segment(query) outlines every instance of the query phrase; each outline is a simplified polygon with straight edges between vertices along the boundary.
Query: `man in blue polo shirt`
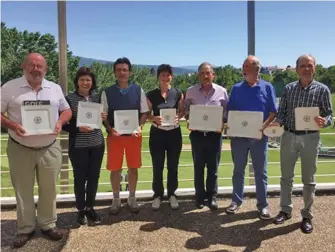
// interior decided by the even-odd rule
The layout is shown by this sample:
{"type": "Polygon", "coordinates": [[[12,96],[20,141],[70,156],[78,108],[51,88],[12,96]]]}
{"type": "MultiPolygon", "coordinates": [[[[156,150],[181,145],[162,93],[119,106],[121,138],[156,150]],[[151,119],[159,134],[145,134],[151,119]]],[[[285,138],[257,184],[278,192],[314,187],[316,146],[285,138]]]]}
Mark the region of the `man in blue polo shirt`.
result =
{"type": "MultiPolygon", "coordinates": [[[[261,219],[269,219],[270,215],[268,207],[267,196],[267,170],[266,172],[267,159],[268,137],[262,135],[262,139],[255,139],[240,137],[233,137],[231,140],[231,151],[234,164],[234,169],[232,181],[233,183],[233,191],[232,202],[226,211],[231,214],[237,213],[243,201],[243,192],[245,168],[247,164],[249,150],[251,155],[253,165],[255,172],[257,206],[261,219]]],[[[264,81],[259,78],[259,72],[261,67],[260,62],[256,57],[251,55],[246,58],[243,65],[243,71],[244,81],[233,86],[228,104],[228,111],[259,111],[264,113],[263,125],[263,129],[273,121],[276,115],[276,97],[275,90],[271,83],[264,81]]]]}

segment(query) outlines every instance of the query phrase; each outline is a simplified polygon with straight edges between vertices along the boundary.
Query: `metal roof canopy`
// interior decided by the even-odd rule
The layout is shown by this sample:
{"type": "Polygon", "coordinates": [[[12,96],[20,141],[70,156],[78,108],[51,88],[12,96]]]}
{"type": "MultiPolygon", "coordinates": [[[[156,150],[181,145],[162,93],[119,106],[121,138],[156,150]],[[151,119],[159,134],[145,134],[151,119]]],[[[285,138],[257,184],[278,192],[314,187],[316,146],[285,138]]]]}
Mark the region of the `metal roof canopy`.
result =
{"type": "MultiPolygon", "coordinates": [[[[63,90],[66,95],[68,94],[68,85],[67,62],[67,41],[66,10],[66,0],[58,0],[58,34],[59,40],[58,38],[59,50],[59,82],[63,90]]],[[[247,0],[247,16],[248,38],[248,55],[255,55],[255,0],[247,0]]]]}

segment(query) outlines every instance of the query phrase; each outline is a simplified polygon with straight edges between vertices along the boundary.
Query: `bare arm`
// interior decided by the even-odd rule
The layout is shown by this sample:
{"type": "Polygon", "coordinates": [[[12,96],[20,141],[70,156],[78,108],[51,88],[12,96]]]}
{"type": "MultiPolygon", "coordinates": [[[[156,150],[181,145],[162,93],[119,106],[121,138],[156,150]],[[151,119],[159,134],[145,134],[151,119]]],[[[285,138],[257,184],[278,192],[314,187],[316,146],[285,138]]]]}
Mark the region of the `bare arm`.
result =
{"type": "Polygon", "coordinates": [[[184,117],[185,113],[184,112],[184,96],[182,93],[178,104],[178,119],[182,119],[180,118],[184,117]]]}
{"type": "Polygon", "coordinates": [[[1,113],[1,126],[5,128],[10,129],[14,131],[15,131],[15,130],[18,125],[18,124],[9,119],[4,113],[1,113]]]}

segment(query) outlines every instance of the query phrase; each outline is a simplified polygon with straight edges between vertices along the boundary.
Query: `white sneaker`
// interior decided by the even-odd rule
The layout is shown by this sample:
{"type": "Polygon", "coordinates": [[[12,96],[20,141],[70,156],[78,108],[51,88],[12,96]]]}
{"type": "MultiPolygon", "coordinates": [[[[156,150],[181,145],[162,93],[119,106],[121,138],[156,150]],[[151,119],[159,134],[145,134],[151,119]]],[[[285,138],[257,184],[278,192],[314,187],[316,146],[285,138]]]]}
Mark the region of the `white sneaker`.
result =
{"type": "Polygon", "coordinates": [[[131,212],[136,213],[137,213],[141,210],[140,209],[136,201],[136,198],[134,197],[129,197],[127,201],[128,207],[130,208],[131,212]]]}
{"type": "Polygon", "coordinates": [[[109,213],[112,214],[118,214],[121,206],[121,200],[120,198],[117,198],[113,199],[113,201],[111,207],[109,209],[109,213]]]}
{"type": "Polygon", "coordinates": [[[179,208],[179,204],[177,200],[176,196],[172,195],[173,196],[170,196],[169,200],[171,208],[174,209],[174,210],[179,208]]]}
{"type": "Polygon", "coordinates": [[[159,210],[161,202],[161,201],[160,197],[158,197],[154,199],[152,203],[152,209],[156,211],[159,210]]]}

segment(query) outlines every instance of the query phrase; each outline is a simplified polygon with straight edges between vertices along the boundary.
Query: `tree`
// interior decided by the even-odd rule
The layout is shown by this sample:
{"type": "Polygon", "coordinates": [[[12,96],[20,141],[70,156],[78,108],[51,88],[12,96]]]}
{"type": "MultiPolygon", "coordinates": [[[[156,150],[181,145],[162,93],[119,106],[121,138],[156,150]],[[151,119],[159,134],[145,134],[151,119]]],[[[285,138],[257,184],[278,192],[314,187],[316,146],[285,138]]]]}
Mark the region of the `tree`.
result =
{"type": "MultiPolygon", "coordinates": [[[[15,28],[7,28],[5,23],[1,22],[1,57],[2,61],[1,70],[1,75],[2,83],[5,83],[10,80],[22,76],[23,72],[22,71],[21,65],[26,55],[31,52],[36,52],[42,54],[45,58],[48,64],[48,71],[46,75],[46,79],[58,83],[59,79],[59,68],[57,46],[58,46],[54,36],[47,34],[42,35],[38,32],[29,32],[26,30],[22,32],[19,31],[15,28]]],[[[68,60],[69,89],[73,89],[73,85],[71,84],[79,65],[79,57],[73,57],[72,52],[68,50],[68,60]]]]}

